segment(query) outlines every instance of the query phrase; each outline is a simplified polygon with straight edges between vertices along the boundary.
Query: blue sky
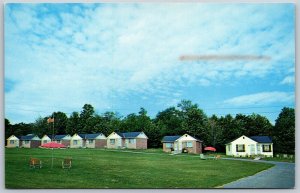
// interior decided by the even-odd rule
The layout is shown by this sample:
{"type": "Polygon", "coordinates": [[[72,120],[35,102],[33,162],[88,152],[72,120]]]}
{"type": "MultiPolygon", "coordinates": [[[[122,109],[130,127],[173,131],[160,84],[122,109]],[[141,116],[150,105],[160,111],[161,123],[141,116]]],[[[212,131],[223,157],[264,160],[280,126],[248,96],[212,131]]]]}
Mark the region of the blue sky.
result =
{"type": "Polygon", "coordinates": [[[46,116],[55,111],[61,111],[69,114],[74,111],[80,111],[85,103],[91,103],[99,114],[108,111],[116,111],[125,116],[130,113],[137,113],[142,106],[153,118],[157,113],[171,106],[175,106],[184,98],[198,104],[208,116],[215,114],[219,116],[240,113],[248,114],[257,113],[266,116],[273,124],[283,106],[294,107],[295,66],[294,9],[293,4],[222,4],[176,3],[154,4],[106,3],[104,4],[5,4],[5,115],[12,123],[25,122],[33,122],[40,116],[46,116]],[[180,60],[181,56],[218,55],[267,56],[269,60],[180,60]]]}

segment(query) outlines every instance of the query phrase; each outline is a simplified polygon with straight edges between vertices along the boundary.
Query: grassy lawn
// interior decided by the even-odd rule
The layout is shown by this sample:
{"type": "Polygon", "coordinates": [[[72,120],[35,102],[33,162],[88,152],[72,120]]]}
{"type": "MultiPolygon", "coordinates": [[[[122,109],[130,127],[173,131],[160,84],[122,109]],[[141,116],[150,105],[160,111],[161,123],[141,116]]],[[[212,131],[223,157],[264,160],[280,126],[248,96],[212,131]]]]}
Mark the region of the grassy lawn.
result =
{"type": "Polygon", "coordinates": [[[136,153],[131,153],[124,151],[112,151],[96,149],[57,149],[53,150],[54,158],[54,164],[51,170],[51,160],[52,150],[46,149],[5,149],[5,182],[6,188],[213,188],[256,173],[273,166],[271,164],[244,162],[232,160],[201,160],[195,156],[172,156],[162,153],[158,150],[147,150],[150,152],[155,152],[158,154],[136,153]],[[41,159],[43,163],[43,168],[39,169],[30,169],[28,161],[31,156],[41,159]],[[64,157],[73,157],[73,167],[69,170],[61,168],[61,162],[64,157]]]}

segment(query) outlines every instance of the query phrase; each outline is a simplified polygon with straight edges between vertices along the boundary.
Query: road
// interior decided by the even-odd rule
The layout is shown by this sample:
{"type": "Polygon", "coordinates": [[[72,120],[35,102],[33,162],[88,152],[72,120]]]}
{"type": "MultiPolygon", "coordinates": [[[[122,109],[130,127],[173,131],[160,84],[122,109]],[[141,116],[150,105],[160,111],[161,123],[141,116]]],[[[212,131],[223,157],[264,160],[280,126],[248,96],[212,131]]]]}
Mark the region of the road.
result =
{"type": "MultiPolygon", "coordinates": [[[[246,161],[258,162],[269,163],[276,165],[264,171],[258,173],[252,176],[246,177],[230,183],[224,185],[220,188],[285,188],[294,188],[295,184],[295,164],[293,163],[281,162],[270,161],[256,160],[258,161],[252,160],[239,159],[237,160],[246,161]]],[[[225,159],[232,159],[230,158],[222,158],[225,159]]],[[[238,159],[233,159],[236,160],[238,159]]]]}

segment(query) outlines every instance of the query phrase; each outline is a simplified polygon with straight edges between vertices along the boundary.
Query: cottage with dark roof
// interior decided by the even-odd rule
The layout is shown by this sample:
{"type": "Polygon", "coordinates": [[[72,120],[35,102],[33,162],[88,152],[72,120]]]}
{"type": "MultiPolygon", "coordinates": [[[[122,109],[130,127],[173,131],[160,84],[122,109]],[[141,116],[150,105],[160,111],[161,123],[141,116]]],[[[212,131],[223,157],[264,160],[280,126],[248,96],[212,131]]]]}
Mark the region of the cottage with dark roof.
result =
{"type": "Polygon", "coordinates": [[[107,148],[120,148],[139,149],[147,149],[147,142],[148,138],[145,134],[144,132],[123,132],[125,133],[117,132],[112,132],[107,138],[107,148]]]}
{"type": "Polygon", "coordinates": [[[94,134],[78,134],[82,139],[82,147],[87,148],[104,148],[106,145],[106,136],[102,133],[96,133],[94,134]]]}
{"type": "Polygon", "coordinates": [[[20,139],[20,147],[29,148],[36,148],[40,146],[41,144],[41,140],[37,135],[31,134],[27,134],[26,136],[22,136],[18,139],[20,139]]]}
{"type": "Polygon", "coordinates": [[[62,144],[66,146],[66,147],[70,147],[70,143],[71,137],[69,134],[63,134],[59,135],[51,136],[51,140],[53,138],[52,142],[53,140],[54,142],[62,144]]]}
{"type": "Polygon", "coordinates": [[[164,136],[162,140],[163,146],[163,151],[165,152],[184,153],[191,153],[198,154],[202,153],[202,141],[198,139],[187,134],[185,134],[181,136],[180,135],[172,136],[164,136]]]}
{"type": "Polygon", "coordinates": [[[273,157],[273,145],[272,138],[268,136],[252,136],[248,137],[244,135],[242,135],[242,136],[226,144],[226,155],[228,155],[238,157],[244,157],[256,155],[262,155],[268,157],[273,157]]]}

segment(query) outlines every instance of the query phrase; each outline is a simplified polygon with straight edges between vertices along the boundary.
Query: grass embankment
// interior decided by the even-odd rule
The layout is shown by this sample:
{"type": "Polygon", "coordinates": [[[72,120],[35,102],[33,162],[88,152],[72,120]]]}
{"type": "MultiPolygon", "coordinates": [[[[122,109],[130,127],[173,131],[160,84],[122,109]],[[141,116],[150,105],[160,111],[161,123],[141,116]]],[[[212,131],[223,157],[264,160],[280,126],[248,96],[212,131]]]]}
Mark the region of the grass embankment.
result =
{"type": "Polygon", "coordinates": [[[56,149],[52,150],[46,149],[5,149],[5,182],[6,188],[213,188],[256,173],[272,166],[271,164],[257,163],[228,160],[201,160],[195,156],[172,156],[160,152],[160,150],[146,150],[145,153],[135,153],[103,150],[99,149],[56,149]],[[29,157],[38,158],[42,160],[44,166],[40,169],[29,169],[29,157]],[[73,164],[70,170],[61,168],[61,163],[64,157],[73,157],[73,164]],[[54,156],[54,164],[51,169],[51,155],[53,151],[54,156]],[[147,152],[153,152],[159,154],[147,154],[147,152]]]}

